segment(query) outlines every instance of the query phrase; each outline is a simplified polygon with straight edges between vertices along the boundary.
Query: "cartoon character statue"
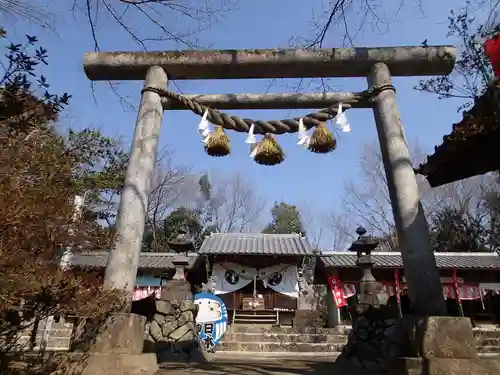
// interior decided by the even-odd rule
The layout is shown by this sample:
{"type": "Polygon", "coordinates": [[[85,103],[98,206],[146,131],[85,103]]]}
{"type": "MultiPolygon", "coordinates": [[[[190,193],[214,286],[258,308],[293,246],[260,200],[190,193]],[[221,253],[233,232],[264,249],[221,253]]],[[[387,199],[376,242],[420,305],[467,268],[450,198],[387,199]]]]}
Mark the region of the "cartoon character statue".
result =
{"type": "Polygon", "coordinates": [[[199,337],[208,352],[215,352],[215,347],[219,342],[224,333],[228,327],[228,316],[226,307],[222,299],[216,295],[204,292],[195,294],[194,301],[198,306],[198,313],[196,319],[196,326],[199,337]]]}

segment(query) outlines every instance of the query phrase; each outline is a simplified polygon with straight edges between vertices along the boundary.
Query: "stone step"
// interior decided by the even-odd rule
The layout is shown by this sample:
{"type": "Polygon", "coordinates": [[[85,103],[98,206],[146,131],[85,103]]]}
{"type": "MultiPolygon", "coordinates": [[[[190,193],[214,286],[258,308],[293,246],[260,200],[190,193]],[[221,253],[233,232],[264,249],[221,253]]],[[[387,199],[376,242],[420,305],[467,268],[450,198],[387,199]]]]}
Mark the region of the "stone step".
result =
{"type": "Polygon", "coordinates": [[[474,328],[473,331],[475,337],[482,338],[500,338],[500,329],[496,328],[497,329],[494,329],[474,328]]]}
{"type": "Polygon", "coordinates": [[[220,342],[216,349],[218,351],[241,352],[306,352],[310,353],[319,352],[340,352],[345,344],[333,343],[280,343],[258,342],[220,342]]]}
{"type": "Polygon", "coordinates": [[[496,353],[500,354],[500,346],[478,346],[477,349],[479,353],[496,353]]]}
{"type": "Polygon", "coordinates": [[[288,334],[263,332],[264,333],[242,333],[226,332],[221,340],[224,342],[255,342],[284,343],[337,343],[344,344],[348,341],[346,335],[332,334],[302,334],[292,333],[288,334]]]}
{"type": "Polygon", "coordinates": [[[274,327],[268,324],[232,324],[227,331],[226,334],[230,332],[235,333],[252,333],[257,334],[261,333],[278,334],[332,334],[336,335],[340,334],[344,334],[344,330],[339,328],[325,328],[305,327],[301,328],[285,327],[274,327]]]}
{"type": "Polygon", "coordinates": [[[500,353],[478,353],[478,357],[481,358],[499,358],[500,360],[500,353]]]}
{"type": "Polygon", "coordinates": [[[284,359],[293,360],[308,359],[312,360],[316,359],[321,360],[326,360],[333,362],[340,354],[340,352],[305,352],[301,353],[293,352],[240,352],[216,350],[216,352],[207,354],[208,359],[225,359],[223,360],[232,359],[250,359],[254,360],[258,358],[260,360],[284,359]]]}
{"type": "Polygon", "coordinates": [[[500,337],[493,337],[495,338],[489,337],[482,337],[484,338],[478,337],[477,340],[478,346],[500,346],[500,337]]]}

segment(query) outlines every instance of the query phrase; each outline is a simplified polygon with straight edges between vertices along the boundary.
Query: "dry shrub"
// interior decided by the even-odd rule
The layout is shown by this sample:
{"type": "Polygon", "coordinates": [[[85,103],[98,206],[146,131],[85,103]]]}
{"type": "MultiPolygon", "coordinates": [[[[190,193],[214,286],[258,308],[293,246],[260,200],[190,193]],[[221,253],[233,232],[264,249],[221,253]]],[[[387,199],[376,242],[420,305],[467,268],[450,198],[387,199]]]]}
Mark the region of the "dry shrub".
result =
{"type": "Polygon", "coordinates": [[[18,340],[21,331],[36,329],[37,322],[51,315],[60,316],[75,315],[96,320],[103,320],[120,306],[120,296],[102,290],[102,282],[98,274],[74,269],[62,270],[59,265],[61,255],[67,248],[74,252],[108,249],[110,236],[93,218],[84,217],[76,223],[74,216],[74,196],[82,193],[80,181],[82,166],[87,162],[81,159],[82,153],[67,147],[67,140],[55,132],[50,122],[57,118],[55,110],[61,109],[60,103],[49,95],[39,100],[30,90],[30,86],[11,81],[3,83],[0,94],[0,306],[0,374],[31,374],[66,373],[68,365],[74,366],[75,358],[62,354],[26,354],[26,347],[22,348],[18,340]]]}

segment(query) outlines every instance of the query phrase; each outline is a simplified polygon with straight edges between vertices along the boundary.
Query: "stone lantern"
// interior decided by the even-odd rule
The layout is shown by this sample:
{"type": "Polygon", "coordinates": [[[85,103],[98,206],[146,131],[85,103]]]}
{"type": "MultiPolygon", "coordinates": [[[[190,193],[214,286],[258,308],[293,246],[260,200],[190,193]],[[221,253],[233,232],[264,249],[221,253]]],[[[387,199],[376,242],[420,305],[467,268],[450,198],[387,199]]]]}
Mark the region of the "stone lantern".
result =
{"type": "Polygon", "coordinates": [[[373,261],[372,262],[371,252],[378,247],[379,241],[366,234],[367,233],[366,229],[362,227],[358,227],[356,231],[358,238],[357,240],[353,242],[349,250],[357,253],[357,265],[362,271],[358,293],[358,302],[356,306],[356,310],[358,314],[361,314],[368,310],[369,307],[377,305],[377,301],[378,285],[372,273],[373,261]]]}
{"type": "Polygon", "coordinates": [[[193,297],[190,286],[185,276],[185,270],[189,263],[187,254],[195,248],[192,240],[188,235],[188,231],[182,226],[178,231],[177,237],[167,241],[167,245],[177,254],[172,261],[175,268],[175,273],[172,279],[164,282],[162,282],[161,300],[178,301],[188,299],[192,299],[193,297]]]}
{"type": "Polygon", "coordinates": [[[380,299],[379,286],[372,273],[373,262],[371,253],[379,244],[376,239],[368,235],[363,227],[359,227],[356,231],[358,238],[354,241],[349,249],[357,254],[357,260],[356,264],[362,271],[358,292],[358,300],[353,318],[353,325],[348,337],[348,341],[341,354],[336,361],[339,365],[346,366],[345,372],[362,370],[369,373],[386,373],[390,360],[400,355],[402,348],[401,332],[398,326],[396,316],[391,309],[380,299]]]}

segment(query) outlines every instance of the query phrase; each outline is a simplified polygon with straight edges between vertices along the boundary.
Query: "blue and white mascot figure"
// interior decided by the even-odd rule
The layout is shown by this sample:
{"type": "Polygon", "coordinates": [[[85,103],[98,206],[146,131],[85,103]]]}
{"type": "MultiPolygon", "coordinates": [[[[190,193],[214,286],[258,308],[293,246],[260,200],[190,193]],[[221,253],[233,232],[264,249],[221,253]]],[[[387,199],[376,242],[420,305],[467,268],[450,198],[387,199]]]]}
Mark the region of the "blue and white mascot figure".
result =
{"type": "Polygon", "coordinates": [[[196,319],[196,326],[200,340],[203,344],[208,352],[215,353],[215,347],[228,327],[228,316],[226,307],[222,299],[214,294],[204,292],[195,294],[194,301],[198,306],[198,313],[196,319]]]}

